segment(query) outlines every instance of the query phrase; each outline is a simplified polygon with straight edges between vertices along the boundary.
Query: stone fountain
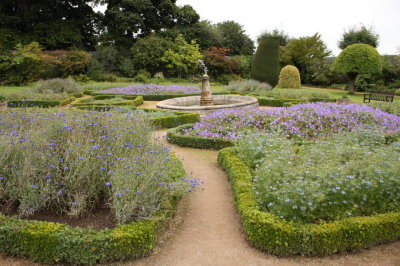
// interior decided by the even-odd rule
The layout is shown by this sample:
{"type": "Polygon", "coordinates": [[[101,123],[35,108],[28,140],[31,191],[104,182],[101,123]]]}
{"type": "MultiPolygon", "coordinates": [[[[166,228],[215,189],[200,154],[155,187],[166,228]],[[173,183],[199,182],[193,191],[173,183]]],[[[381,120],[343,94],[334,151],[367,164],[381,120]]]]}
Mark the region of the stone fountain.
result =
{"type": "Polygon", "coordinates": [[[258,101],[256,98],[248,96],[232,95],[216,95],[212,96],[210,81],[209,77],[207,74],[207,69],[203,61],[199,59],[199,66],[203,69],[204,73],[202,77],[202,81],[201,96],[193,96],[174,98],[158,102],[157,107],[161,109],[165,109],[177,111],[190,112],[196,112],[205,115],[212,112],[223,109],[235,109],[247,107],[251,106],[258,107],[258,101]]]}

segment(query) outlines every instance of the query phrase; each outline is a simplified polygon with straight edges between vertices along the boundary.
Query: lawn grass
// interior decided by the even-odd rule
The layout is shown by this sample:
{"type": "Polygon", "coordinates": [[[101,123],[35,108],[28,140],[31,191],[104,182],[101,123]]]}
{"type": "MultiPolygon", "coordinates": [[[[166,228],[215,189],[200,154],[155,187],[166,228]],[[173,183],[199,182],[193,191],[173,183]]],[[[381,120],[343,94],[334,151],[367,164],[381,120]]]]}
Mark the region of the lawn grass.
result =
{"type": "Polygon", "coordinates": [[[32,84],[28,85],[22,86],[0,86],[0,94],[11,94],[24,92],[31,91],[34,87],[34,85],[32,84]]]}

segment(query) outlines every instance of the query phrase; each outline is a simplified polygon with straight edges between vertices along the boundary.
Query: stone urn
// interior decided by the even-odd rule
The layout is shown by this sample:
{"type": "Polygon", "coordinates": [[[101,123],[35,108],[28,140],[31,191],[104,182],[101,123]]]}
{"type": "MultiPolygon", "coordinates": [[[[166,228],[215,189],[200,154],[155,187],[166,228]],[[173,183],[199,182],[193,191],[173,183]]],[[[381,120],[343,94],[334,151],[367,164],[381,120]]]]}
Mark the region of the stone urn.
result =
{"type": "Polygon", "coordinates": [[[7,109],[7,102],[5,101],[0,101],[0,111],[6,111],[7,109]]]}

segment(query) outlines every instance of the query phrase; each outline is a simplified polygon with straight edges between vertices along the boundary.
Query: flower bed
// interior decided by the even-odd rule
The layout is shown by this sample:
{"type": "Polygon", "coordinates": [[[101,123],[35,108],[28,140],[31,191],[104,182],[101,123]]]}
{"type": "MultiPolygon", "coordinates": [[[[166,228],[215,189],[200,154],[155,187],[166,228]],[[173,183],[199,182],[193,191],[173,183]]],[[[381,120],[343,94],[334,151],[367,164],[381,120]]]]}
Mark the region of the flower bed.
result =
{"type": "Polygon", "coordinates": [[[74,104],[74,107],[76,107],[80,109],[94,109],[104,107],[109,107],[106,109],[112,109],[116,106],[138,106],[142,104],[143,104],[143,97],[141,96],[127,96],[129,95],[118,97],[120,96],[112,95],[99,95],[92,98],[83,99],[77,103],[74,104]]]}
{"type": "Polygon", "coordinates": [[[212,113],[203,118],[201,122],[195,124],[192,129],[188,129],[181,133],[186,136],[199,136],[212,139],[215,138],[227,140],[235,140],[249,134],[257,134],[261,132],[271,131],[279,131],[289,138],[304,139],[326,138],[335,133],[339,133],[345,131],[351,131],[357,128],[366,126],[377,127],[381,128],[389,134],[396,134],[400,132],[400,117],[369,107],[355,104],[345,105],[339,105],[331,103],[308,103],[286,108],[281,108],[273,110],[262,110],[253,108],[238,110],[224,110],[212,113]]]}
{"type": "Polygon", "coordinates": [[[69,263],[89,263],[143,256],[153,248],[161,226],[174,208],[174,201],[187,190],[192,190],[197,184],[197,180],[188,180],[184,178],[181,164],[173,158],[168,149],[152,143],[150,137],[153,128],[144,116],[125,113],[107,112],[36,110],[28,112],[20,110],[0,113],[0,208],[6,213],[16,211],[21,217],[28,217],[43,211],[75,217],[86,216],[91,210],[101,207],[108,206],[115,215],[118,223],[123,224],[112,230],[107,230],[97,233],[89,229],[76,229],[63,225],[51,223],[26,221],[0,216],[0,251],[12,255],[25,256],[44,263],[64,262],[69,263]],[[81,248],[77,255],[73,253],[81,248]]]}
{"type": "Polygon", "coordinates": [[[147,84],[140,84],[138,85],[132,85],[127,87],[117,88],[113,88],[100,91],[100,93],[111,94],[116,94],[139,95],[151,95],[170,94],[168,95],[175,94],[187,94],[200,93],[200,88],[196,86],[176,85],[169,85],[147,84]]]}
{"type": "Polygon", "coordinates": [[[242,219],[244,230],[249,241],[256,247],[273,254],[283,256],[298,254],[305,255],[326,255],[348,251],[358,250],[369,247],[376,244],[390,242],[400,239],[400,213],[398,212],[379,214],[363,217],[356,217],[348,218],[332,222],[319,224],[305,224],[290,222],[278,217],[271,213],[260,210],[256,200],[255,192],[252,187],[253,178],[251,169],[242,161],[237,156],[234,148],[228,148],[220,151],[218,157],[219,164],[224,168],[228,175],[235,198],[235,203],[242,219]]]}
{"type": "Polygon", "coordinates": [[[8,108],[32,107],[39,107],[43,108],[52,107],[63,106],[72,102],[77,98],[82,97],[84,93],[77,93],[69,95],[64,93],[59,94],[51,93],[47,94],[35,93],[23,93],[19,94],[12,94],[7,96],[6,99],[8,103],[8,108]]]}

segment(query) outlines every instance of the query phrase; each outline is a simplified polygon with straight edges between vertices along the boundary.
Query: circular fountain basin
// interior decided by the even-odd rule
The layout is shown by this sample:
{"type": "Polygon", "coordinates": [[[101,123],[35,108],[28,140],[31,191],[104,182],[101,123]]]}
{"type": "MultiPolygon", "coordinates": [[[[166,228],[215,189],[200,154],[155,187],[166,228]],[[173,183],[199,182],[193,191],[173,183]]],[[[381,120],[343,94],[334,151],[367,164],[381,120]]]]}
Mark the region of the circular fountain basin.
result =
{"type": "Polygon", "coordinates": [[[200,106],[200,96],[194,96],[174,98],[166,100],[160,101],[157,105],[158,108],[185,112],[195,112],[199,113],[203,115],[219,110],[224,109],[235,109],[248,107],[250,106],[255,107],[259,107],[258,100],[255,98],[250,96],[232,95],[214,95],[212,96],[214,104],[209,106],[200,106]]]}

